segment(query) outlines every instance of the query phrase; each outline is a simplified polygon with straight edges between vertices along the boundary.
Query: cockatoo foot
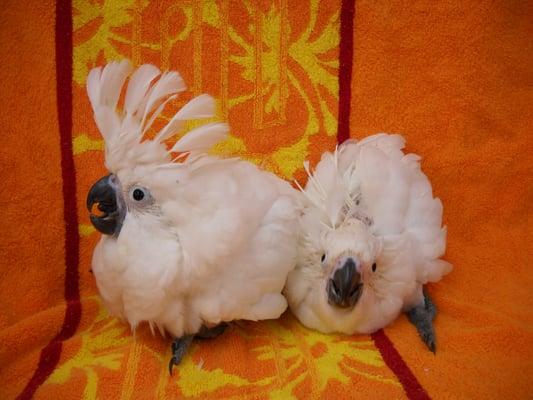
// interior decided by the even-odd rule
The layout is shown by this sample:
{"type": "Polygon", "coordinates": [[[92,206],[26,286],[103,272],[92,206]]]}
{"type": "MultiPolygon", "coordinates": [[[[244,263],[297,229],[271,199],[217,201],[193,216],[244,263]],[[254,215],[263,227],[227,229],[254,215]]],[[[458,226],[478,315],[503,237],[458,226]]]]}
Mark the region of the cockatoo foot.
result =
{"type": "Polygon", "coordinates": [[[182,337],[174,339],[171,346],[172,352],[172,357],[169,362],[169,372],[171,376],[174,365],[179,365],[191,344],[193,339],[193,335],[186,335],[182,337]]]}
{"type": "Polygon", "coordinates": [[[171,345],[172,351],[172,356],[169,362],[169,372],[172,376],[172,370],[175,365],[179,365],[181,361],[185,355],[193,340],[193,338],[206,339],[211,339],[216,337],[223,333],[227,327],[227,323],[224,322],[220,324],[213,327],[209,328],[202,326],[199,332],[195,335],[186,335],[180,338],[175,338],[171,345]]]}
{"type": "Polygon", "coordinates": [[[407,312],[408,319],[416,328],[423,342],[427,345],[428,349],[434,353],[436,352],[436,342],[433,323],[437,311],[435,306],[426,292],[424,290],[424,302],[421,304],[414,307],[407,312]]]}
{"type": "Polygon", "coordinates": [[[210,328],[205,327],[207,326],[202,326],[202,327],[199,332],[194,336],[201,339],[211,339],[216,337],[223,333],[226,329],[228,325],[228,324],[224,322],[220,323],[220,324],[210,328]]]}

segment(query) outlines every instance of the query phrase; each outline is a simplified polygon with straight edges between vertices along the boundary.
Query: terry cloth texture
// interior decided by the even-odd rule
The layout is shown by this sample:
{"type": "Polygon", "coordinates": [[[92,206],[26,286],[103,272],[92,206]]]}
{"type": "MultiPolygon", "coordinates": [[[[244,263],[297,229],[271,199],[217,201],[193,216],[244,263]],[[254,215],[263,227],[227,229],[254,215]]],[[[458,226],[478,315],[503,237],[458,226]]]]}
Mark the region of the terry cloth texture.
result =
{"type": "Polygon", "coordinates": [[[45,399],[262,398],[335,399],[525,399],[533,396],[533,280],[531,255],[533,54],[532,2],[500,1],[287,1],[213,0],[209,1],[85,0],[4,1],[0,14],[1,156],[2,208],[0,290],[0,399],[45,399]],[[233,135],[216,150],[244,157],[288,179],[304,181],[303,160],[316,164],[322,152],[347,138],[361,138],[377,132],[401,133],[407,138],[407,150],[423,156],[423,168],[443,202],[448,233],[447,259],[456,267],[441,283],[428,288],[440,311],[435,322],[438,343],[436,356],[427,350],[405,317],[371,336],[325,335],[303,328],[288,312],[278,321],[238,324],[215,340],[196,342],[171,378],[167,372],[171,338],[152,337],[147,327],[139,328],[134,339],[127,325],[109,316],[101,304],[90,269],[90,259],[99,234],[91,227],[84,203],[88,187],[104,173],[102,142],[94,123],[85,90],[85,78],[91,67],[122,58],[180,71],[189,89],[183,100],[207,91],[218,99],[219,118],[230,122],[233,135]]]}

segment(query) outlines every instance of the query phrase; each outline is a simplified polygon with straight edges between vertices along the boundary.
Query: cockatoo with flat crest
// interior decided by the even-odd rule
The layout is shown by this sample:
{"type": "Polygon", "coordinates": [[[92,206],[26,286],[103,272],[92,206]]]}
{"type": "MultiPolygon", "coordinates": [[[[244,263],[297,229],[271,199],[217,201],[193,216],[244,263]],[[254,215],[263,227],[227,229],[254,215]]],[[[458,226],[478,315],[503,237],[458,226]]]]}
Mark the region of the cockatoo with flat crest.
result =
{"type": "Polygon", "coordinates": [[[179,363],[194,337],[212,337],[222,332],[226,322],[242,319],[257,320],[278,318],[288,306],[282,293],[288,272],[294,267],[297,253],[297,193],[288,183],[248,162],[238,159],[223,159],[208,155],[207,151],[227,136],[228,126],[223,123],[208,123],[191,130],[169,147],[165,144],[183,128],[185,121],[214,117],[216,104],[213,98],[204,94],[193,99],[181,108],[152,139],[146,135],[167,104],[186,88],[178,72],[162,72],[153,65],[142,65],[132,73],[129,61],[108,63],[104,68],[94,68],[88,75],[87,90],[96,123],[105,141],[105,164],[110,174],[97,181],[89,191],[87,201],[91,222],[103,235],[94,250],[92,268],[101,297],[111,313],[127,321],[134,330],[141,322],[148,322],[153,332],[156,326],[162,334],[168,331],[174,338],[169,369],[179,363]],[[122,110],[117,108],[125,81],[129,77],[122,110]]]}
{"type": "Polygon", "coordinates": [[[450,264],[440,259],[446,248],[446,228],[441,227],[442,205],[439,199],[433,197],[431,184],[420,168],[418,155],[403,153],[404,139],[398,135],[378,134],[357,142],[348,140],[333,153],[325,152],[313,173],[306,164],[309,179],[306,188],[301,190],[305,198],[305,204],[300,221],[299,253],[296,267],[289,275],[285,291],[291,310],[305,326],[324,332],[359,333],[368,334],[388,325],[403,311],[416,327],[429,349],[435,352],[435,336],[432,322],[436,313],[435,307],[423,289],[425,283],[438,281],[453,268],[450,264]]]}

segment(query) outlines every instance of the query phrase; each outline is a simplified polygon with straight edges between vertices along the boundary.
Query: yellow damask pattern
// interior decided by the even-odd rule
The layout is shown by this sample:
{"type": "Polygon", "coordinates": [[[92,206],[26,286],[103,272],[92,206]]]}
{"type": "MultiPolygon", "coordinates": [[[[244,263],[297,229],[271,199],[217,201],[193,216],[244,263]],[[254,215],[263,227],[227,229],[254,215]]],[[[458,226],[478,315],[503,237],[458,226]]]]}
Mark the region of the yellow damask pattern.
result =
{"type": "Polygon", "coordinates": [[[261,323],[242,322],[234,324],[226,333],[214,340],[196,342],[187,356],[176,370],[175,376],[169,377],[167,366],[169,356],[169,338],[152,337],[147,326],[142,327],[132,336],[127,325],[108,315],[97,295],[84,299],[84,308],[89,316],[86,326],[77,334],[76,342],[64,351],[71,353],[66,361],[59,365],[47,381],[44,389],[55,390],[61,385],[69,385],[75,372],[84,376],[85,384],[77,389],[83,399],[113,398],[136,399],[143,392],[143,398],[255,398],[267,396],[271,398],[321,398],[328,392],[330,382],[336,382],[349,388],[353,382],[362,379],[373,381],[378,389],[386,389],[385,393],[401,393],[400,384],[384,364],[379,352],[368,338],[326,335],[306,329],[290,315],[285,315],[278,321],[265,321],[261,323]],[[99,383],[101,377],[111,373],[116,373],[113,389],[99,383]]]}
{"type": "MultiPolygon", "coordinates": [[[[184,1],[173,3],[157,2],[158,19],[152,17],[154,3],[132,0],[117,2],[107,0],[101,5],[86,1],[75,1],[74,23],[76,42],[74,50],[74,80],[82,89],[88,69],[107,60],[126,57],[132,58],[134,63],[152,62],[164,69],[176,68],[184,75],[192,93],[197,95],[205,90],[220,99],[220,116],[229,119],[234,130],[232,144],[220,147],[227,151],[235,150],[235,154],[246,157],[291,180],[309,154],[310,138],[315,135],[326,136],[317,140],[333,144],[336,125],[335,113],[338,88],[336,74],[338,63],[338,8],[329,6],[325,15],[318,0],[312,0],[308,6],[309,17],[302,26],[301,19],[292,22],[288,0],[280,0],[276,2],[184,1]],[[256,134],[268,132],[269,146],[261,146],[256,134]],[[286,120],[289,110],[292,120],[286,120]],[[151,35],[144,34],[149,28],[151,35]]],[[[76,152],[95,150],[94,144],[76,137],[76,152]]]]}

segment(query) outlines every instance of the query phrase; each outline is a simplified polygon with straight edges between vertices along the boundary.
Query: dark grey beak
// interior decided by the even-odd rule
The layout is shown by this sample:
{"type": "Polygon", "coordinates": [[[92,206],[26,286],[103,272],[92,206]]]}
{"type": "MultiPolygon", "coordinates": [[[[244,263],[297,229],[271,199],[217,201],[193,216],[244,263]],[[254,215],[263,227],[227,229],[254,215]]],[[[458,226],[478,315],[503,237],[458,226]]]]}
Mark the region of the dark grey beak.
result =
{"type": "Polygon", "coordinates": [[[100,232],[107,235],[118,235],[120,231],[125,215],[125,207],[121,195],[118,179],[115,175],[110,174],[97,181],[90,189],[87,198],[87,207],[90,213],[90,220],[94,227],[100,232]],[[93,205],[97,203],[97,208],[103,214],[97,215],[92,213],[93,205]]]}
{"type": "Polygon", "coordinates": [[[328,302],[333,305],[343,308],[351,308],[357,303],[362,293],[363,286],[360,273],[356,270],[356,263],[353,258],[349,257],[341,260],[341,266],[334,271],[333,276],[328,282],[327,286],[328,302]]]}

